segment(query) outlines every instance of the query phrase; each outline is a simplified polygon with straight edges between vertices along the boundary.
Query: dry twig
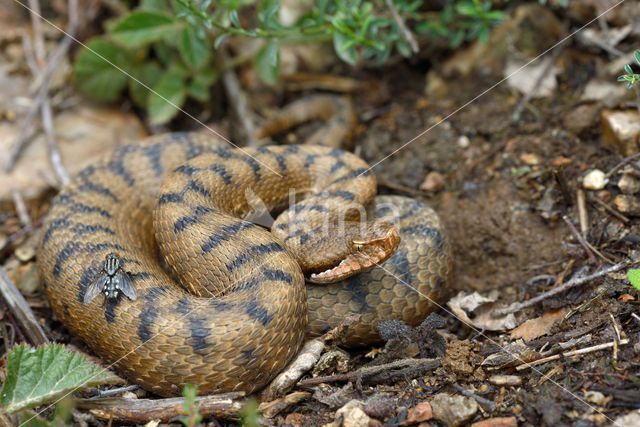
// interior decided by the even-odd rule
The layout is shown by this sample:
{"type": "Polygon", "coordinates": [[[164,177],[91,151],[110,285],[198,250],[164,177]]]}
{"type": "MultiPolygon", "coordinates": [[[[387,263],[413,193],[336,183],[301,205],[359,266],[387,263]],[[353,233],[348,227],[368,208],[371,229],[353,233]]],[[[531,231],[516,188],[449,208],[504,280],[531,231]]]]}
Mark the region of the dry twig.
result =
{"type": "Polygon", "coordinates": [[[234,118],[240,125],[242,134],[239,139],[245,141],[247,146],[257,146],[258,144],[255,138],[256,126],[252,119],[252,113],[249,107],[248,99],[246,94],[243,90],[233,68],[226,66],[227,58],[224,52],[220,51],[220,58],[221,66],[220,68],[224,70],[221,77],[222,83],[230,105],[232,109],[234,118]]]}
{"type": "Polygon", "coordinates": [[[410,46],[413,54],[417,54],[419,51],[419,47],[417,42],[415,38],[398,12],[392,0],[386,0],[386,4],[403,35],[405,39],[410,46]]]}
{"type": "MultiPolygon", "coordinates": [[[[115,398],[93,399],[77,399],[76,404],[79,409],[85,409],[99,419],[131,423],[145,423],[152,420],[168,421],[180,415],[184,415],[184,398],[151,399],[135,399],[115,398]]],[[[237,419],[244,403],[240,399],[244,397],[244,392],[233,392],[223,394],[197,397],[196,401],[199,406],[199,412],[204,417],[211,416],[222,419],[237,419]]]]}
{"type": "Polygon", "coordinates": [[[623,339],[618,342],[617,340],[612,342],[597,345],[577,350],[562,353],[540,359],[530,362],[526,362],[516,367],[516,370],[520,371],[525,370],[538,365],[546,363],[550,361],[558,360],[562,358],[567,358],[579,355],[587,354],[593,352],[613,347],[617,345],[624,345],[629,343],[629,339],[623,339]]]}
{"type": "Polygon", "coordinates": [[[593,254],[597,254],[603,261],[610,263],[614,262],[605,256],[597,249],[586,240],[583,236],[575,227],[569,218],[565,215],[563,215],[563,219],[567,224],[569,228],[572,233],[583,247],[587,253],[592,262],[596,263],[597,261],[593,254]]]}
{"type": "Polygon", "coordinates": [[[390,363],[367,367],[363,367],[355,371],[331,376],[318,377],[300,381],[297,385],[304,386],[314,386],[323,383],[354,381],[362,382],[370,384],[374,384],[401,378],[405,378],[408,374],[415,375],[422,375],[439,367],[441,362],[437,359],[411,359],[398,360],[390,363]]]}
{"type": "Polygon", "coordinates": [[[10,279],[4,268],[0,265],[0,293],[8,308],[11,312],[28,338],[34,346],[36,346],[50,342],[37,320],[33,312],[20,292],[10,279]]]}
{"type": "Polygon", "coordinates": [[[629,266],[633,263],[631,262],[625,261],[603,269],[595,273],[585,276],[575,278],[565,283],[535,297],[521,303],[515,303],[505,308],[496,310],[493,315],[498,317],[513,313],[534,305],[550,297],[566,291],[571,288],[588,282],[595,279],[620,270],[629,266]]]}

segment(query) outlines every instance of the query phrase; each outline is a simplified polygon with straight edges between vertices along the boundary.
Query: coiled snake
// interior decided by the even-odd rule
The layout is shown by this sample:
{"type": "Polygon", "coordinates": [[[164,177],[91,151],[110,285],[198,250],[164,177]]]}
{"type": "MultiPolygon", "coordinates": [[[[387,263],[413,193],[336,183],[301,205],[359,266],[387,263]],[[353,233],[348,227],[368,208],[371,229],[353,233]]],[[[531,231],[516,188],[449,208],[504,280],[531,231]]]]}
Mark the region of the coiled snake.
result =
{"type": "Polygon", "coordinates": [[[45,222],[38,257],[39,270],[53,311],[66,327],[131,380],[160,395],[177,395],[186,382],[198,385],[200,393],[239,390],[251,392],[262,387],[282,369],[298,351],[305,336],[324,333],[351,313],[362,314],[359,322],[351,327],[346,338],[349,345],[362,345],[377,340],[376,323],[381,319],[396,318],[412,324],[420,322],[433,306],[426,296],[437,300],[450,270],[451,257],[436,214],[423,203],[402,197],[375,197],[376,181],[364,162],[353,154],[335,148],[298,145],[234,149],[226,143],[196,134],[184,133],[153,137],[139,144],[121,146],[105,160],[84,169],[55,199],[45,222]],[[87,293],[104,274],[105,257],[112,252],[118,255],[107,263],[110,274],[123,274],[135,290],[135,298],[115,292],[118,282],[111,282],[109,297],[87,298],[87,293]],[[270,231],[242,219],[253,212],[256,199],[273,212],[288,207],[292,188],[299,203],[279,214],[270,231]],[[348,276],[356,265],[370,266],[394,253],[385,263],[337,283],[306,285],[303,274],[313,274],[316,281],[348,276]],[[397,230],[386,222],[369,222],[364,228],[352,220],[364,219],[363,204],[377,217],[395,219],[402,238],[398,248],[397,230]]]}

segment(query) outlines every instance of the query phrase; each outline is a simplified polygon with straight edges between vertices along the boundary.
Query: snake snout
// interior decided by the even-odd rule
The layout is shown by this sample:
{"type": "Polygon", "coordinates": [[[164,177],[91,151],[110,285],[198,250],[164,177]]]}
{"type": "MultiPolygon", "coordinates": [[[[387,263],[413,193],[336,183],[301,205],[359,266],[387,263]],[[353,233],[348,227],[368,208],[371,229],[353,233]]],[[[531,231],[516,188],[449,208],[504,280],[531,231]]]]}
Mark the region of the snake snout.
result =
{"type": "Polygon", "coordinates": [[[313,283],[323,284],[336,282],[365,271],[377,265],[382,263],[392,256],[398,247],[400,242],[400,236],[397,227],[390,223],[386,222],[374,222],[369,225],[365,231],[355,237],[351,241],[351,250],[336,266],[327,270],[311,275],[309,281],[313,283]]]}

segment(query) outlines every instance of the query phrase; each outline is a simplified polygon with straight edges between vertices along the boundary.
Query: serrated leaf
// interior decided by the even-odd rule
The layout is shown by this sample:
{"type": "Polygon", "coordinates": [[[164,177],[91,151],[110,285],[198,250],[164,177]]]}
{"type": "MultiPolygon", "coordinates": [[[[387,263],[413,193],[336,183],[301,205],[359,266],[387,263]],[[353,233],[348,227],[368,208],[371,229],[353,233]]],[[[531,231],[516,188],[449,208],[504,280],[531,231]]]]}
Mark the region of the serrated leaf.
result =
{"type": "Polygon", "coordinates": [[[255,61],[256,71],[259,77],[266,83],[272,85],[277,83],[279,72],[279,53],[277,40],[271,39],[258,53],[255,61]]]}
{"type": "Polygon", "coordinates": [[[634,288],[638,290],[640,290],[640,269],[629,269],[627,272],[627,277],[629,281],[634,288]]]}
{"type": "Polygon", "coordinates": [[[0,399],[6,410],[10,413],[40,405],[84,387],[108,383],[116,383],[122,380],[105,369],[89,361],[85,356],[80,353],[69,350],[63,346],[54,344],[42,346],[34,349],[26,345],[19,345],[12,348],[8,356],[6,379],[0,395],[0,399]]]}
{"type": "Polygon", "coordinates": [[[209,48],[205,40],[197,35],[197,31],[192,27],[185,27],[182,31],[180,37],[179,51],[184,62],[193,70],[198,70],[208,62],[210,53],[209,48]]]}
{"type": "Polygon", "coordinates": [[[142,47],[152,42],[171,37],[182,26],[181,22],[165,14],[146,10],[139,10],[128,15],[118,22],[111,30],[111,37],[125,46],[130,47],[142,47]]]}
{"type": "Polygon", "coordinates": [[[132,71],[132,75],[136,79],[129,79],[129,92],[134,102],[141,107],[146,107],[151,91],[148,89],[153,87],[157,82],[162,72],[161,68],[156,61],[151,61],[134,68],[132,71]]]}
{"type": "Polygon", "coordinates": [[[112,101],[118,98],[127,81],[127,75],[122,71],[126,71],[135,58],[130,52],[102,38],[95,38],[90,40],[77,56],[74,65],[74,80],[80,91],[87,96],[96,100],[107,102],[112,101]]]}
{"type": "Polygon", "coordinates": [[[162,124],[167,122],[173,118],[178,112],[185,102],[187,91],[185,85],[185,76],[181,71],[173,67],[164,73],[153,87],[153,93],[149,95],[147,109],[149,116],[150,124],[162,124]]]}

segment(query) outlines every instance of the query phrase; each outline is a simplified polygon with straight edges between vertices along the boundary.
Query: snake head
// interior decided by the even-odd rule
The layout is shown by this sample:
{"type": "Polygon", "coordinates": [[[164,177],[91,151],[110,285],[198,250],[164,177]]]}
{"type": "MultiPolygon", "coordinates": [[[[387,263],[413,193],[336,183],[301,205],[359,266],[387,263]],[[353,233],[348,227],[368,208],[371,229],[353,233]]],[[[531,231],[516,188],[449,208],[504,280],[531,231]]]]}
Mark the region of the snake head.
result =
{"type": "Polygon", "coordinates": [[[342,258],[338,264],[324,271],[310,275],[309,281],[313,283],[324,284],[343,280],[353,275],[366,271],[374,266],[382,263],[392,256],[396,250],[400,242],[400,238],[398,230],[394,225],[388,222],[377,221],[367,223],[366,229],[362,230],[358,227],[359,233],[350,239],[349,250],[347,254],[342,258]]]}

